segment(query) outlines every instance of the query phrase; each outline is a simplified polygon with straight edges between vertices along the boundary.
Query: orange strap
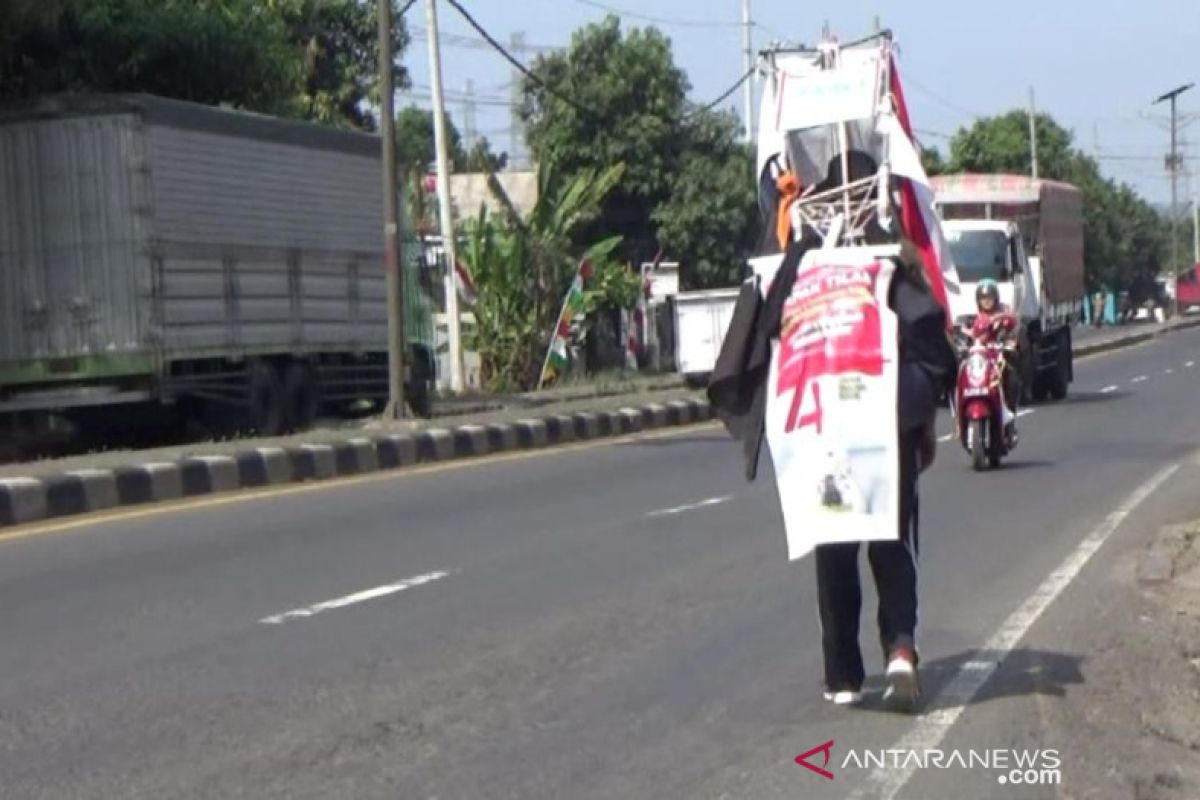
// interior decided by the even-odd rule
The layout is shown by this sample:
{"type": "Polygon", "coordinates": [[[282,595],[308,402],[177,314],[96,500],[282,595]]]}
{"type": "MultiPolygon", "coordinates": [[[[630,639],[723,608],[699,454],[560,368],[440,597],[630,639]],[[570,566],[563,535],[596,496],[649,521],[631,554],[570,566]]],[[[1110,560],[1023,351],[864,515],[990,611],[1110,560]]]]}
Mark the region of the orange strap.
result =
{"type": "Polygon", "coordinates": [[[793,172],[788,171],[781,174],[776,178],[776,183],[780,196],[776,225],[776,234],[781,249],[786,250],[791,238],[791,222],[790,209],[799,197],[801,186],[800,181],[793,172]]]}

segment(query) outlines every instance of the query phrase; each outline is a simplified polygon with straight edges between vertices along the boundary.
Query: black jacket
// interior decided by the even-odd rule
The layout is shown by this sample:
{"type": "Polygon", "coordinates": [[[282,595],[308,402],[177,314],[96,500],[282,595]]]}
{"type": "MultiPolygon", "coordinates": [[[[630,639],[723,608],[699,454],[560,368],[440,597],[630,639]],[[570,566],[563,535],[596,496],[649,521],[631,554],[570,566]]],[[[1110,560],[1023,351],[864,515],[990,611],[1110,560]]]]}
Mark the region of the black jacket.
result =
{"type": "MultiPolygon", "coordinates": [[[[765,411],[772,341],[779,336],[783,305],[794,283],[801,259],[811,244],[803,242],[790,245],[765,299],[760,293],[757,277],[744,282],[706,392],[714,410],[729,432],[743,443],[746,479],[753,480],[757,474],[758,457],[765,434],[765,411]]],[[[898,413],[900,432],[909,432],[931,422],[942,390],[949,388],[957,369],[956,357],[946,333],[945,314],[925,282],[920,265],[901,258],[889,291],[889,306],[898,316],[899,338],[898,413]]]]}

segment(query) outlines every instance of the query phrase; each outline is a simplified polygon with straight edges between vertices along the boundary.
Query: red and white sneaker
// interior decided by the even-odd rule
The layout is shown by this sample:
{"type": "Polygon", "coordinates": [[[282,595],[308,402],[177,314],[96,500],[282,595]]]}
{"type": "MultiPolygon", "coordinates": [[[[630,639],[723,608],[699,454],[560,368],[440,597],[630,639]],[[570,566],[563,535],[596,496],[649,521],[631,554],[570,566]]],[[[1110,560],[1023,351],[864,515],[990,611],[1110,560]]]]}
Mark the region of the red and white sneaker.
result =
{"type": "Polygon", "coordinates": [[[915,710],[921,694],[917,668],[917,660],[915,652],[907,646],[899,646],[891,651],[886,670],[886,687],[883,697],[885,703],[900,710],[911,712],[915,710]]]}

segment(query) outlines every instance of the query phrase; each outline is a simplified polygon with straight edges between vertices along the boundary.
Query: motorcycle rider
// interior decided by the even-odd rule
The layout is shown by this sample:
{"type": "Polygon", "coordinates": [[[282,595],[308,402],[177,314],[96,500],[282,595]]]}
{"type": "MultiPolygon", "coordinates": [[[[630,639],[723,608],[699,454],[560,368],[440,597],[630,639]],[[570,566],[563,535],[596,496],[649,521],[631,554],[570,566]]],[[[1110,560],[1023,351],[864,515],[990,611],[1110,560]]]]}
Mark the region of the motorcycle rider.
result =
{"type": "Polygon", "coordinates": [[[1018,377],[1013,366],[1016,356],[1009,339],[1017,328],[1017,318],[1000,301],[999,288],[995,280],[985,279],[978,284],[976,292],[977,315],[969,331],[973,339],[983,344],[1004,340],[1005,354],[1002,383],[1002,413],[1005,430],[1011,445],[1015,445],[1017,438],[1015,419],[1019,390],[1015,383],[1018,377]]]}

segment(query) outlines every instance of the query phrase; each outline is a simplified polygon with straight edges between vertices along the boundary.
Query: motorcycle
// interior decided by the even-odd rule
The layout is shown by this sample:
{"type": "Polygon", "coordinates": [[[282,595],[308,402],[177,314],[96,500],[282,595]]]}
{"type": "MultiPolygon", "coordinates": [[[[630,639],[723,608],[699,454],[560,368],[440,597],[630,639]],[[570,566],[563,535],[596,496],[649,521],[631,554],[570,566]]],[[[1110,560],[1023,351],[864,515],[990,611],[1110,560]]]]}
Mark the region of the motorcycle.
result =
{"type": "Polygon", "coordinates": [[[959,441],[971,457],[973,469],[981,472],[986,466],[997,468],[1013,446],[1005,429],[1004,419],[1003,382],[1006,359],[1004,342],[999,336],[989,341],[960,331],[962,357],[960,361],[952,410],[955,416],[959,441]]]}

